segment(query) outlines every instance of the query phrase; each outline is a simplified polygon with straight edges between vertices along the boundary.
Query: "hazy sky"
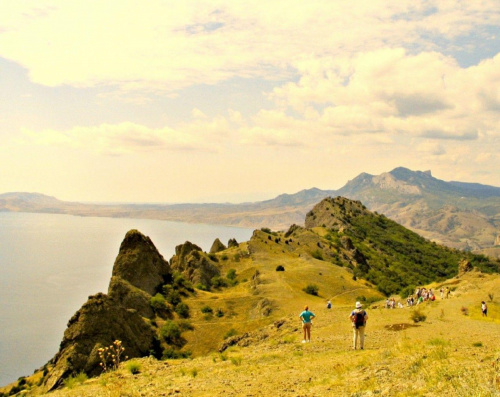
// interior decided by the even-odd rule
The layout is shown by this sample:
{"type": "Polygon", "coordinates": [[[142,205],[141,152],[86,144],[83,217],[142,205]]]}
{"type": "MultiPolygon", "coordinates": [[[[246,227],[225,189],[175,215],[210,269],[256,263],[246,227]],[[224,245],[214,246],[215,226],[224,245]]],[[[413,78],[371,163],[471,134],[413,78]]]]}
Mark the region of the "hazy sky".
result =
{"type": "Polygon", "coordinates": [[[313,187],[336,190],[360,173],[381,174],[401,165],[414,170],[431,170],[436,178],[500,186],[500,2],[496,0],[435,1],[413,0],[379,1],[298,0],[272,1],[62,0],[0,1],[0,192],[23,191],[38,192],[73,201],[177,202],[258,200],[313,187]]]}

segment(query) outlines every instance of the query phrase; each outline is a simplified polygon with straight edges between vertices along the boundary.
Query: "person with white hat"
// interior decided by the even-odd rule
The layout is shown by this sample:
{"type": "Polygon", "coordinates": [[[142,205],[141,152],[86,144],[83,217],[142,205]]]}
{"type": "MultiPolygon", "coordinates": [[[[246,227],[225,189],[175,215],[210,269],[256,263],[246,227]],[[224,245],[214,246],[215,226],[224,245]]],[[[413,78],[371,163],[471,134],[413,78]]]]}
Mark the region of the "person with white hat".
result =
{"type": "Polygon", "coordinates": [[[366,323],[368,317],[366,311],[362,309],[362,305],[360,302],[356,302],[356,308],[351,313],[349,317],[352,323],[353,331],[353,349],[356,350],[357,346],[357,342],[359,338],[359,343],[360,349],[364,349],[364,334],[366,323]]]}

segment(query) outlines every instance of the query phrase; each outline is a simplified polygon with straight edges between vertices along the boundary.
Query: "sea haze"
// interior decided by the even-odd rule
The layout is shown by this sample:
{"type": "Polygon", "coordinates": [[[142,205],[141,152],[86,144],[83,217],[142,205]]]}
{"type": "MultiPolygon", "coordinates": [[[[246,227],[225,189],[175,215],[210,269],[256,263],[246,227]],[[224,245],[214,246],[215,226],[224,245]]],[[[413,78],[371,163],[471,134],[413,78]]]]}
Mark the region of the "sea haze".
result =
{"type": "Polygon", "coordinates": [[[174,253],[176,245],[189,241],[208,251],[217,236],[225,245],[230,238],[235,238],[239,242],[249,240],[253,230],[241,228],[151,220],[84,217],[67,215],[0,212],[0,327],[0,386],[6,385],[21,376],[29,375],[46,363],[57,352],[69,319],[86,301],[89,295],[107,291],[114,261],[118,253],[120,244],[128,230],[137,229],[149,237],[167,261],[174,253]]]}

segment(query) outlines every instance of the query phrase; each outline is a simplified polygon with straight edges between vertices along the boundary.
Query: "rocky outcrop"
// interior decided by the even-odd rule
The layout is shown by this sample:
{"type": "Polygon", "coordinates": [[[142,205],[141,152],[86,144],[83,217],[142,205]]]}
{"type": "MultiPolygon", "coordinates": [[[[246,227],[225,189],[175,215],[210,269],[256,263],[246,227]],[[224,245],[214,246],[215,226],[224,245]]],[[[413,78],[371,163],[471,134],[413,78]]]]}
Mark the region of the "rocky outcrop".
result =
{"type": "Polygon", "coordinates": [[[307,213],[305,221],[305,228],[324,227],[338,231],[351,225],[351,218],[370,213],[361,202],[344,198],[339,196],[334,198],[328,197],[313,207],[313,209],[307,213]]]}
{"type": "Polygon", "coordinates": [[[469,272],[473,270],[473,266],[469,260],[465,259],[461,261],[458,266],[458,275],[459,277],[464,275],[464,274],[469,272]]]}
{"type": "Polygon", "coordinates": [[[115,262],[112,274],[113,277],[118,277],[153,296],[158,291],[158,287],[164,284],[168,281],[171,274],[170,267],[168,263],[158,251],[151,240],[146,236],[136,230],[131,230],[126,235],[120,247],[120,250],[115,262]]]}
{"type": "Polygon", "coordinates": [[[51,390],[61,385],[64,377],[84,371],[89,376],[98,375],[101,371],[98,349],[109,346],[116,340],[120,341],[128,358],[139,357],[151,354],[160,355],[161,348],[154,329],[148,319],[155,315],[150,305],[151,296],[172,278],[169,264],[165,261],[149,238],[136,230],[131,230],[126,234],[115,262],[107,295],[100,293],[91,297],[70,320],[58,353],[51,361],[53,367],[45,379],[45,386],[51,390]]]}
{"type": "Polygon", "coordinates": [[[220,276],[220,271],[216,264],[211,261],[206,254],[204,254],[200,247],[188,241],[183,244],[176,247],[176,254],[171,258],[170,263],[172,269],[179,272],[195,285],[200,283],[208,287],[211,286],[211,279],[216,276],[220,276]]]}
{"type": "Polygon", "coordinates": [[[74,316],[70,319],[58,352],[52,361],[54,366],[44,382],[48,390],[52,390],[61,385],[63,379],[69,375],[84,372],[91,376],[101,372],[98,348],[109,346],[116,340],[120,340],[125,348],[125,354],[129,357],[139,357],[148,355],[150,351],[155,349],[155,331],[148,323],[136,310],[123,307],[116,301],[101,293],[91,297],[74,316]]]}
{"type": "Polygon", "coordinates": [[[221,242],[219,238],[216,238],[212,245],[210,250],[209,252],[213,254],[224,250],[228,248],[221,242]]]}
{"type": "Polygon", "coordinates": [[[236,239],[234,238],[230,239],[229,238],[228,244],[228,248],[238,247],[239,245],[236,239]]]}

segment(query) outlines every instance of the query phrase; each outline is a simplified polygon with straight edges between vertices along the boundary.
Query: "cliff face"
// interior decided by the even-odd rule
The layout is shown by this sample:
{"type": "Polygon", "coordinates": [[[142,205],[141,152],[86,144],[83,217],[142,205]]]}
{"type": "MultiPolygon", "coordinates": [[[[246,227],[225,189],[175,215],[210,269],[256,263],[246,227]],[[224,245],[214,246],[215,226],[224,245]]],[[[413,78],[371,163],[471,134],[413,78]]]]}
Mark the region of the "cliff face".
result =
{"type": "Polygon", "coordinates": [[[159,343],[156,337],[156,331],[147,319],[154,316],[150,304],[150,299],[171,277],[170,267],[157,250],[149,238],[134,229],[126,234],[115,262],[107,295],[100,293],[91,297],[74,316],[70,319],[58,352],[51,362],[53,366],[45,381],[46,389],[51,390],[61,385],[63,378],[82,371],[92,376],[101,373],[98,349],[109,346],[116,340],[120,340],[126,349],[124,353],[130,358],[148,355],[158,349],[159,343]]]}

